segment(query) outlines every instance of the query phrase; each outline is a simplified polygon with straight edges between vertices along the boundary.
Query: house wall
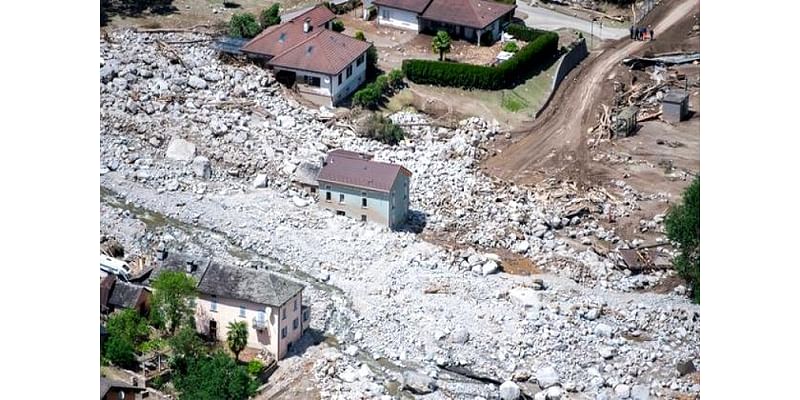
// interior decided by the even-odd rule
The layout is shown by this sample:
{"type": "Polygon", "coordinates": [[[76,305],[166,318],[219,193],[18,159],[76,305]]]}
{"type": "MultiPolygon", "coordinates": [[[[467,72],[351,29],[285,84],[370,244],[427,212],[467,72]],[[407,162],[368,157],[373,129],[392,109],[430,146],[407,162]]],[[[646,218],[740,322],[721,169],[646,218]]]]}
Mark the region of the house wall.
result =
{"type": "Polygon", "coordinates": [[[323,208],[331,210],[335,213],[337,211],[344,211],[346,216],[360,221],[362,215],[366,215],[367,221],[378,223],[389,227],[389,194],[381,192],[351,187],[329,182],[320,181],[319,198],[319,203],[323,208]],[[367,201],[367,207],[362,209],[362,193],[366,193],[367,201]],[[327,201],[327,193],[331,192],[331,200],[327,201]],[[344,202],[339,201],[342,194],[344,195],[344,202]]]}
{"type": "Polygon", "coordinates": [[[417,14],[413,12],[384,6],[378,6],[378,14],[377,19],[379,24],[391,26],[403,29],[413,30],[418,31],[419,27],[417,18],[417,14]]]}
{"type": "Polygon", "coordinates": [[[217,324],[217,340],[224,341],[227,337],[229,322],[246,321],[248,328],[248,337],[247,346],[254,348],[266,347],[273,354],[278,354],[279,348],[278,344],[279,322],[277,307],[273,307],[244,301],[221,297],[217,297],[217,311],[211,311],[212,297],[206,294],[199,294],[196,300],[196,312],[195,317],[197,331],[204,335],[209,335],[209,321],[214,320],[217,324]],[[260,311],[264,311],[268,326],[263,330],[256,330],[253,325],[253,319],[257,317],[260,311]],[[245,306],[245,316],[240,318],[240,306],[245,306]]]}
{"type": "Polygon", "coordinates": [[[340,73],[342,77],[342,83],[338,84],[338,75],[330,77],[332,98],[333,104],[336,104],[358,88],[366,79],[366,52],[362,54],[362,61],[359,66],[357,59],[350,64],[353,70],[352,74],[348,79],[346,74],[347,68],[343,69],[340,73]]]}
{"type": "Polygon", "coordinates": [[[278,345],[277,353],[277,359],[282,359],[286,356],[290,344],[296,343],[301,337],[304,330],[302,323],[302,291],[285,304],[279,308],[280,316],[278,320],[278,345]],[[282,338],[281,330],[286,326],[287,336],[282,338]],[[295,328],[292,321],[297,320],[297,327],[295,328]],[[286,316],[284,319],[284,311],[286,316]]]}
{"type": "Polygon", "coordinates": [[[394,208],[392,208],[390,203],[390,226],[394,228],[406,221],[410,200],[410,196],[409,192],[410,188],[410,178],[404,174],[401,173],[396,180],[389,197],[394,200],[394,208]]]}

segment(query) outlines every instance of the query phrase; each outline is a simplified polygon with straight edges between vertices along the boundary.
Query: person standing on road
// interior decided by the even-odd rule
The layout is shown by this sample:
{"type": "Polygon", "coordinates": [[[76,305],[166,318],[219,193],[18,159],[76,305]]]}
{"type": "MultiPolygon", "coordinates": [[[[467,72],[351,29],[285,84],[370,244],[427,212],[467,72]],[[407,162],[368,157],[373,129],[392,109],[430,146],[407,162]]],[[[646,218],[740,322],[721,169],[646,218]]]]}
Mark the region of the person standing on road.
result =
{"type": "Polygon", "coordinates": [[[652,28],[649,29],[649,34],[651,42],[653,39],[654,41],[654,32],[652,28]]]}
{"type": "Polygon", "coordinates": [[[630,28],[630,39],[633,40],[634,38],[634,31],[635,27],[632,25],[630,28]]]}

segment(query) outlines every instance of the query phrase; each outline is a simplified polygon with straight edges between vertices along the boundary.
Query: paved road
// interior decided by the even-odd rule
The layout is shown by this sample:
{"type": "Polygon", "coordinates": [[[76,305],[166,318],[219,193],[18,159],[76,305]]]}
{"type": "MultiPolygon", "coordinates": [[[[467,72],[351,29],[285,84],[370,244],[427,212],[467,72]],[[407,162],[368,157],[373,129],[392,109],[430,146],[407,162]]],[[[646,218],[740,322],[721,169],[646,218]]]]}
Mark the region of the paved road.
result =
{"type": "MultiPolygon", "coordinates": [[[[574,29],[588,33],[592,33],[592,26],[591,22],[557,12],[541,7],[533,7],[529,5],[529,1],[517,0],[518,10],[528,15],[525,24],[531,27],[547,30],[554,30],[562,28],[574,29]]],[[[629,29],[612,28],[604,26],[601,31],[598,23],[595,23],[593,31],[594,35],[604,40],[609,39],[618,39],[629,35],[629,29]]]]}

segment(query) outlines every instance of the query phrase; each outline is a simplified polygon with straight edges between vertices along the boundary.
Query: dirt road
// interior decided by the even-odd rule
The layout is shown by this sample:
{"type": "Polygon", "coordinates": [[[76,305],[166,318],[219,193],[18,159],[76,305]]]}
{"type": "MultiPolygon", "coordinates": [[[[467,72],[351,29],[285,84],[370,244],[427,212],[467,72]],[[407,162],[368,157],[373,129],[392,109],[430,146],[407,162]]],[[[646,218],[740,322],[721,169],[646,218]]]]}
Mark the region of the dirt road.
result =
{"type": "MultiPolygon", "coordinates": [[[[502,179],[519,183],[535,183],[545,178],[555,176],[571,179],[586,185],[597,179],[602,172],[592,172],[587,166],[590,157],[586,144],[586,131],[595,121],[595,112],[600,101],[605,97],[602,91],[602,85],[622,59],[643,49],[648,42],[631,41],[626,37],[615,42],[588,60],[568,76],[555,95],[549,107],[531,126],[521,129],[518,137],[512,139],[508,145],[499,148],[497,154],[484,162],[483,166],[486,172],[502,179]]],[[[645,19],[646,24],[652,25],[658,41],[659,32],[665,32],[682,19],[689,18],[692,11],[699,6],[699,0],[666,0],[645,19]]]]}

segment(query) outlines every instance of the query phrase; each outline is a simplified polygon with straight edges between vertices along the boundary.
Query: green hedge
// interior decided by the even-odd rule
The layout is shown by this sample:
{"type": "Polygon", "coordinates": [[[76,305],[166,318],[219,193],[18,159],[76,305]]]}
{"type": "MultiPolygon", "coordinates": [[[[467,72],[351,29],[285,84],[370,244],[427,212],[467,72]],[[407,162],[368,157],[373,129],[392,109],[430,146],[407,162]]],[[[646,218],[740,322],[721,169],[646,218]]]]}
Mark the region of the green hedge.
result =
{"type": "Polygon", "coordinates": [[[551,33],[549,31],[533,29],[523,25],[519,24],[509,24],[506,30],[507,33],[513,36],[517,39],[528,42],[532,42],[541,36],[547,33],[551,33]]]}
{"type": "Polygon", "coordinates": [[[558,35],[553,32],[546,32],[538,35],[536,39],[522,48],[508,60],[495,67],[428,60],[403,60],[402,69],[406,77],[414,83],[467,88],[494,90],[512,86],[528,71],[538,67],[558,52],[558,35]]]}

